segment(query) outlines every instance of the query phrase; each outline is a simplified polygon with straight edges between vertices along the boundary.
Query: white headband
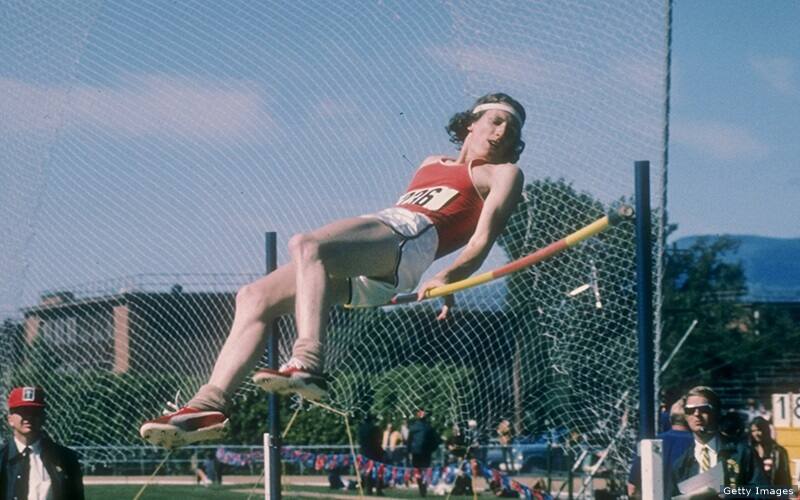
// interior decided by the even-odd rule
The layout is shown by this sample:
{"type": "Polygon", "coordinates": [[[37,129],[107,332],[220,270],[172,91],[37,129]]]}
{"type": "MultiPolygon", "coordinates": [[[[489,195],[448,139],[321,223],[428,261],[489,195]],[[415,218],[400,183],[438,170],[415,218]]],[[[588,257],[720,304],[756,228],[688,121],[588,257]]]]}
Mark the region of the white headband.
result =
{"type": "Polygon", "coordinates": [[[517,111],[510,105],[502,102],[495,103],[484,103],[477,106],[472,110],[472,114],[477,114],[483,111],[495,109],[505,111],[512,115],[516,119],[519,124],[524,124],[524,122],[521,118],[517,111]]]}

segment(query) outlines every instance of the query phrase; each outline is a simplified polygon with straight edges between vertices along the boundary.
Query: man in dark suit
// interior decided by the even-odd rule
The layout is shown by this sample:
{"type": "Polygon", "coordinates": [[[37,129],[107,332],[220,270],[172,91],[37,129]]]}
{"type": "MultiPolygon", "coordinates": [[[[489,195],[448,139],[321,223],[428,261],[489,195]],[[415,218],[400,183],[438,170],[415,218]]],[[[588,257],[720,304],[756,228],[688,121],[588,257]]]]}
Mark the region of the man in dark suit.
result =
{"type": "Polygon", "coordinates": [[[419,409],[416,415],[416,419],[411,425],[409,429],[409,449],[411,456],[411,464],[414,468],[419,490],[420,496],[425,497],[427,492],[427,485],[425,476],[427,468],[431,466],[432,455],[440,447],[441,439],[428,421],[428,413],[423,409],[419,409]]]}
{"type": "MultiPolygon", "coordinates": [[[[673,490],[671,482],[673,463],[684,454],[686,450],[694,444],[694,437],[687,425],[684,408],[684,400],[681,398],[670,407],[670,430],[657,434],[656,439],[662,440],[662,449],[664,497],[669,498],[673,490]]],[[[641,498],[641,464],[640,457],[636,454],[632,463],[627,485],[629,498],[641,498]]]]}
{"type": "Polygon", "coordinates": [[[10,393],[8,399],[8,423],[12,431],[12,437],[0,449],[0,500],[22,500],[39,499],[62,500],[84,500],[84,494],[81,470],[77,454],[71,450],[52,441],[43,431],[46,408],[43,389],[38,387],[16,387],[10,393]]]}
{"type": "Polygon", "coordinates": [[[383,478],[379,477],[378,472],[380,465],[384,461],[382,445],[382,432],[375,423],[373,415],[367,413],[364,418],[358,429],[358,439],[360,446],[361,454],[365,459],[375,462],[373,469],[365,474],[362,478],[367,495],[371,495],[374,489],[378,496],[383,496],[383,478]]]}
{"type": "MultiPolygon", "coordinates": [[[[711,387],[699,386],[689,390],[683,399],[686,419],[695,441],[673,465],[673,495],[679,495],[678,483],[709,470],[718,464],[722,464],[723,476],[723,487],[737,488],[760,484],[758,473],[751,455],[743,443],[725,442],[721,439],[719,428],[721,414],[721,401],[711,387]]],[[[722,491],[706,491],[697,493],[687,492],[693,498],[717,498],[722,491]]]]}

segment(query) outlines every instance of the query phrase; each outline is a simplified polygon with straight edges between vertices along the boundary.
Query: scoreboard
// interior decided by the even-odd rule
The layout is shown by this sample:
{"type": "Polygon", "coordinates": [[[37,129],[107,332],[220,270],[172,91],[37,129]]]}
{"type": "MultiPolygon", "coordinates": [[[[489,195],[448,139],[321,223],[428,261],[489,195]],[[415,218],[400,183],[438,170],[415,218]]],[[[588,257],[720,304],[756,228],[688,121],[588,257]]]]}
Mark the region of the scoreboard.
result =
{"type": "Polygon", "coordinates": [[[793,484],[797,485],[800,481],[800,393],[781,393],[772,395],[772,423],[775,429],[776,437],[776,441],[785,448],[787,449],[792,466],[792,472],[793,484]]]}

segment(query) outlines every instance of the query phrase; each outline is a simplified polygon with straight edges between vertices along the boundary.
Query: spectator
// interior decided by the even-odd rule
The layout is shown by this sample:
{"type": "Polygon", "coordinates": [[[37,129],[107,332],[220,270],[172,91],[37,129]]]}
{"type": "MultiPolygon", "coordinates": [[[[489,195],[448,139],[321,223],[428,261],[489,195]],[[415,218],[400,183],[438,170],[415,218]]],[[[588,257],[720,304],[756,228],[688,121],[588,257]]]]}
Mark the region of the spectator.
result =
{"type": "Polygon", "coordinates": [[[769,422],[762,417],[755,417],[751,422],[749,427],[750,441],[750,448],[757,464],[760,468],[765,484],[774,487],[788,488],[792,487],[788,453],[786,449],[772,439],[769,422]]]}
{"type": "Polygon", "coordinates": [[[667,402],[662,401],[659,406],[659,416],[658,433],[666,432],[671,429],[671,419],[670,417],[671,413],[667,406],[667,402]]]}
{"type": "Polygon", "coordinates": [[[496,430],[503,458],[503,462],[505,465],[505,470],[510,472],[514,470],[514,465],[512,449],[511,445],[512,445],[513,434],[510,421],[504,417],[500,422],[496,430]]]}
{"type": "MultiPolygon", "coordinates": [[[[365,459],[374,461],[379,463],[383,462],[383,454],[381,446],[382,434],[380,430],[374,422],[374,417],[368,413],[364,418],[358,429],[358,438],[361,454],[365,459]]],[[[382,495],[383,484],[382,479],[372,472],[368,472],[362,478],[366,494],[372,494],[374,489],[377,495],[382,495]]]]}
{"type": "Polygon", "coordinates": [[[198,454],[199,453],[195,452],[190,456],[190,469],[194,472],[196,484],[201,484],[204,486],[210,486],[211,482],[206,473],[203,465],[199,463],[198,454]]]}
{"type": "MultiPolygon", "coordinates": [[[[751,454],[747,447],[741,444],[723,443],[720,433],[719,424],[722,413],[720,399],[711,388],[703,386],[691,388],[683,399],[686,419],[695,441],[673,465],[672,481],[673,495],[679,494],[679,483],[721,464],[723,469],[723,485],[734,488],[760,484],[760,474],[755,465],[751,454]]],[[[717,498],[721,492],[716,489],[708,489],[700,492],[685,492],[694,493],[697,497],[717,498]]]]}
{"type": "Polygon", "coordinates": [[[736,445],[740,443],[744,440],[744,429],[743,420],[741,414],[733,410],[730,410],[721,417],[719,427],[720,434],[723,444],[729,444],[736,445]]]}
{"type": "Polygon", "coordinates": [[[404,439],[400,430],[395,427],[389,438],[389,447],[391,454],[391,463],[397,465],[404,465],[407,452],[406,444],[404,439]]]}
{"type": "Polygon", "coordinates": [[[216,458],[215,453],[209,451],[203,461],[203,467],[208,481],[208,485],[213,484],[218,485],[222,483],[222,465],[216,458]]]}
{"type": "Polygon", "coordinates": [[[466,458],[466,444],[464,436],[457,423],[453,425],[445,440],[445,447],[447,451],[446,465],[452,463],[458,465],[466,458]]]}
{"type": "Polygon", "coordinates": [[[46,413],[45,395],[43,389],[38,387],[16,387],[10,393],[8,399],[8,423],[12,432],[12,437],[0,450],[0,499],[27,499],[31,498],[55,500],[84,500],[84,491],[81,470],[77,453],[56,443],[46,435],[43,429],[46,413]]]}
{"type": "Polygon", "coordinates": [[[342,473],[347,473],[349,469],[349,465],[340,465],[336,464],[333,468],[329,470],[328,477],[329,488],[333,490],[347,490],[356,488],[356,483],[349,481],[345,483],[342,478],[342,473]]]}
{"type": "MultiPolygon", "coordinates": [[[[670,407],[670,419],[671,427],[668,431],[658,434],[655,438],[662,440],[662,453],[663,475],[664,497],[668,499],[673,490],[671,482],[673,463],[694,443],[694,438],[688,427],[684,413],[684,403],[681,398],[670,407]]],[[[635,454],[628,480],[627,488],[629,497],[641,497],[641,467],[640,456],[635,454]]]]}
{"type": "Polygon", "coordinates": [[[390,437],[393,431],[393,424],[391,420],[387,420],[386,426],[383,432],[382,437],[381,446],[383,453],[384,458],[387,463],[391,462],[390,451],[390,437]]]}
{"type": "Polygon", "coordinates": [[[408,443],[409,437],[409,431],[408,420],[404,418],[402,421],[400,429],[401,436],[404,443],[408,443]]]}
{"type": "Polygon", "coordinates": [[[347,485],[342,481],[341,474],[338,468],[333,470],[328,474],[329,488],[333,490],[342,490],[347,489],[347,485]]]}
{"type": "Polygon", "coordinates": [[[393,422],[389,421],[383,434],[382,445],[385,462],[391,464],[399,464],[403,462],[403,458],[405,454],[405,448],[401,432],[394,426],[393,422]]]}
{"type": "Polygon", "coordinates": [[[467,443],[467,454],[468,458],[477,460],[480,463],[485,463],[485,450],[486,441],[485,437],[479,428],[476,420],[470,419],[467,423],[466,441],[467,443]]]}
{"type": "Polygon", "coordinates": [[[439,436],[428,421],[428,415],[423,408],[417,411],[417,418],[411,425],[409,429],[409,451],[411,455],[411,464],[415,469],[420,496],[425,497],[427,490],[427,486],[425,478],[425,470],[431,466],[431,459],[434,452],[438,449],[441,440],[439,436]]]}
{"type": "Polygon", "coordinates": [[[747,398],[746,401],[745,408],[740,411],[745,420],[745,425],[749,425],[752,420],[757,417],[761,417],[768,422],[771,421],[771,413],[767,411],[763,404],[754,398],[747,398]]]}

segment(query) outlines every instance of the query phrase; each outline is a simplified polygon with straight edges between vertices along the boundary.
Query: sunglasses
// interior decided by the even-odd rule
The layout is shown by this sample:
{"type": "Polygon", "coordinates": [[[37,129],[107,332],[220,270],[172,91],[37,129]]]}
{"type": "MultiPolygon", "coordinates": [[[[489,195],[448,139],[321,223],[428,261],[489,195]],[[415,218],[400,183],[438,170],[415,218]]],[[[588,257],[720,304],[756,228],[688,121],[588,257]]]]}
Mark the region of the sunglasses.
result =
{"type": "Polygon", "coordinates": [[[685,415],[692,415],[698,411],[701,413],[712,413],[714,408],[712,404],[701,404],[699,405],[689,405],[685,406],[684,411],[685,415]]]}

